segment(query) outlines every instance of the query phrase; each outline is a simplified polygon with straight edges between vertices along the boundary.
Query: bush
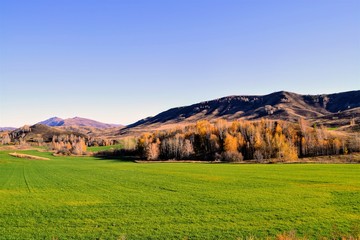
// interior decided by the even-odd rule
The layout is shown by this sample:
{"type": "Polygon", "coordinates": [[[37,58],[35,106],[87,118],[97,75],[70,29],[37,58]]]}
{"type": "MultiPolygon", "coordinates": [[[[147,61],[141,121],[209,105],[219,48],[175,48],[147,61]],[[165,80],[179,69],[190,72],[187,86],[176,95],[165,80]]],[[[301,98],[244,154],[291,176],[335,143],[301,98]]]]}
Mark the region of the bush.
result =
{"type": "Polygon", "coordinates": [[[261,162],[264,160],[263,153],[262,155],[261,151],[257,150],[254,152],[254,158],[257,162],[261,162]]]}
{"type": "Polygon", "coordinates": [[[242,153],[241,153],[237,151],[225,151],[227,152],[223,152],[222,157],[222,161],[231,162],[239,162],[243,161],[243,157],[242,153]]]}
{"type": "Polygon", "coordinates": [[[69,149],[65,148],[62,148],[56,151],[56,153],[60,155],[70,156],[71,155],[71,151],[69,149]]]}

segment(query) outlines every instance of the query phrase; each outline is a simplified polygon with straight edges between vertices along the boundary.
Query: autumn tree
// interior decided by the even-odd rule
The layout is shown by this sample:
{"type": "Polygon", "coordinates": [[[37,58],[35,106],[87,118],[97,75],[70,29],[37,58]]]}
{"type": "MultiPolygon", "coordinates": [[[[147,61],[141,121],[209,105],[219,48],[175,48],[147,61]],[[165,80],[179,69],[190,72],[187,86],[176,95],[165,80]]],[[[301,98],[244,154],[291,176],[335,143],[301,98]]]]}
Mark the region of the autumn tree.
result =
{"type": "Polygon", "coordinates": [[[225,136],[224,146],[224,150],[227,152],[233,152],[237,151],[238,147],[238,142],[237,138],[227,133],[225,136]]]}
{"type": "Polygon", "coordinates": [[[85,140],[83,138],[79,137],[78,139],[72,141],[71,148],[71,152],[76,155],[81,155],[85,153],[87,148],[86,143],[85,145],[85,140]]]}
{"type": "Polygon", "coordinates": [[[231,135],[227,133],[225,136],[224,145],[224,151],[222,155],[223,156],[223,160],[233,162],[238,162],[243,160],[243,156],[242,155],[238,150],[239,143],[238,138],[231,135]]]}
{"type": "Polygon", "coordinates": [[[166,138],[161,141],[161,148],[160,154],[161,158],[168,159],[182,159],[186,158],[190,156],[194,153],[192,145],[189,139],[185,139],[185,135],[183,134],[177,133],[171,138],[166,138]]]}
{"type": "Polygon", "coordinates": [[[1,144],[6,145],[6,144],[10,144],[11,140],[9,134],[7,133],[3,133],[5,134],[2,134],[1,140],[1,144]]]}
{"type": "Polygon", "coordinates": [[[137,149],[141,157],[146,158],[147,158],[147,149],[152,142],[153,142],[153,135],[150,133],[144,133],[138,138],[137,143],[137,149]]]}
{"type": "Polygon", "coordinates": [[[159,158],[160,150],[160,142],[157,138],[157,141],[151,143],[150,142],[146,148],[146,156],[147,160],[157,160],[159,158]]]}

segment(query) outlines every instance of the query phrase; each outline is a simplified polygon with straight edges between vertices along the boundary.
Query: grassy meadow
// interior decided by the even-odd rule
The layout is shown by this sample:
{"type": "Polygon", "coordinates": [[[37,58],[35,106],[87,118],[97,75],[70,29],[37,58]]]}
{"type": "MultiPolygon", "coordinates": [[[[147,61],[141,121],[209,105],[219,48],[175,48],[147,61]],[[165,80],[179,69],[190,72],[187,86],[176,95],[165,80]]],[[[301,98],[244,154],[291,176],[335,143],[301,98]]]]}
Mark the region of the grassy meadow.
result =
{"type": "Polygon", "coordinates": [[[120,144],[116,145],[102,146],[98,146],[88,147],[87,150],[89,152],[93,152],[106,151],[120,149],[122,148],[122,145],[120,144]]]}
{"type": "Polygon", "coordinates": [[[360,237],[360,164],[270,164],[266,165],[248,164],[156,163],[142,164],[117,160],[106,160],[89,157],[54,157],[50,153],[33,151],[22,151],[21,153],[45,157],[51,160],[31,160],[18,158],[8,155],[8,151],[0,151],[0,239],[221,239],[274,238],[280,234],[295,232],[297,236],[312,239],[326,238],[331,239],[350,236],[360,237]]]}

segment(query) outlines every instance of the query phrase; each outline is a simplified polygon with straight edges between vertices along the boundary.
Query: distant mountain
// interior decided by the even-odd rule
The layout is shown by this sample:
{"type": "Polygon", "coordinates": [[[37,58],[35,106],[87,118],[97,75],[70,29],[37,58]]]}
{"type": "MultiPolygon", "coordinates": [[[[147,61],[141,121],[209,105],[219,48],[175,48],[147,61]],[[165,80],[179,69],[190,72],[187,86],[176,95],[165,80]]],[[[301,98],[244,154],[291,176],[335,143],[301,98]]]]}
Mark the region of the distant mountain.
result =
{"type": "Polygon", "coordinates": [[[149,117],[127,126],[127,129],[137,127],[142,127],[169,124],[188,123],[197,121],[202,119],[213,120],[219,118],[230,120],[242,119],[253,120],[262,118],[275,119],[280,119],[290,121],[296,121],[300,118],[311,119],[313,120],[330,118],[335,119],[343,116],[347,118],[355,118],[360,120],[360,91],[354,91],[331,94],[311,95],[302,95],[290,92],[282,91],[260,96],[230,96],[182,107],[173,108],[160,113],[153,117],[149,117]]]}
{"type": "Polygon", "coordinates": [[[17,128],[11,127],[0,127],[0,132],[5,131],[12,131],[16,129],[17,128]]]}
{"type": "Polygon", "coordinates": [[[36,124],[41,124],[51,127],[62,126],[64,123],[64,119],[56,117],[51,117],[53,118],[50,118],[44,121],[39,122],[36,124]]]}
{"type": "Polygon", "coordinates": [[[64,123],[64,119],[62,119],[57,117],[54,117],[50,118],[46,120],[40,122],[37,124],[41,124],[49,126],[62,126],[64,123]]]}
{"type": "Polygon", "coordinates": [[[49,126],[55,126],[74,127],[92,127],[101,129],[117,127],[123,126],[119,124],[110,124],[104,123],[89,119],[77,117],[65,119],[60,118],[56,117],[54,117],[38,123],[39,124],[41,124],[49,126]]]}

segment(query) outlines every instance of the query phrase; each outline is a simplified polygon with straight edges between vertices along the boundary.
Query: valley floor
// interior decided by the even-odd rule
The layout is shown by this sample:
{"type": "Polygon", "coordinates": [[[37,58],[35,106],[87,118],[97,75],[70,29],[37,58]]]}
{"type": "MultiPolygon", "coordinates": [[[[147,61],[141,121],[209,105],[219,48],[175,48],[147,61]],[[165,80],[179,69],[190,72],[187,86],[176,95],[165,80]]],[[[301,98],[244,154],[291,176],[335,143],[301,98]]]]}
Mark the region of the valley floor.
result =
{"type": "Polygon", "coordinates": [[[330,239],[353,236],[360,238],[360,164],[355,164],[222,164],[199,164],[195,163],[171,164],[140,164],[118,160],[107,160],[91,157],[54,157],[50,153],[33,151],[22,151],[22,153],[48,158],[48,161],[31,161],[10,156],[10,151],[0,151],[0,239],[172,239],[244,239],[251,237],[262,239],[268,237],[272,238],[285,233],[294,233],[299,237],[315,239],[324,237],[330,239]]]}

